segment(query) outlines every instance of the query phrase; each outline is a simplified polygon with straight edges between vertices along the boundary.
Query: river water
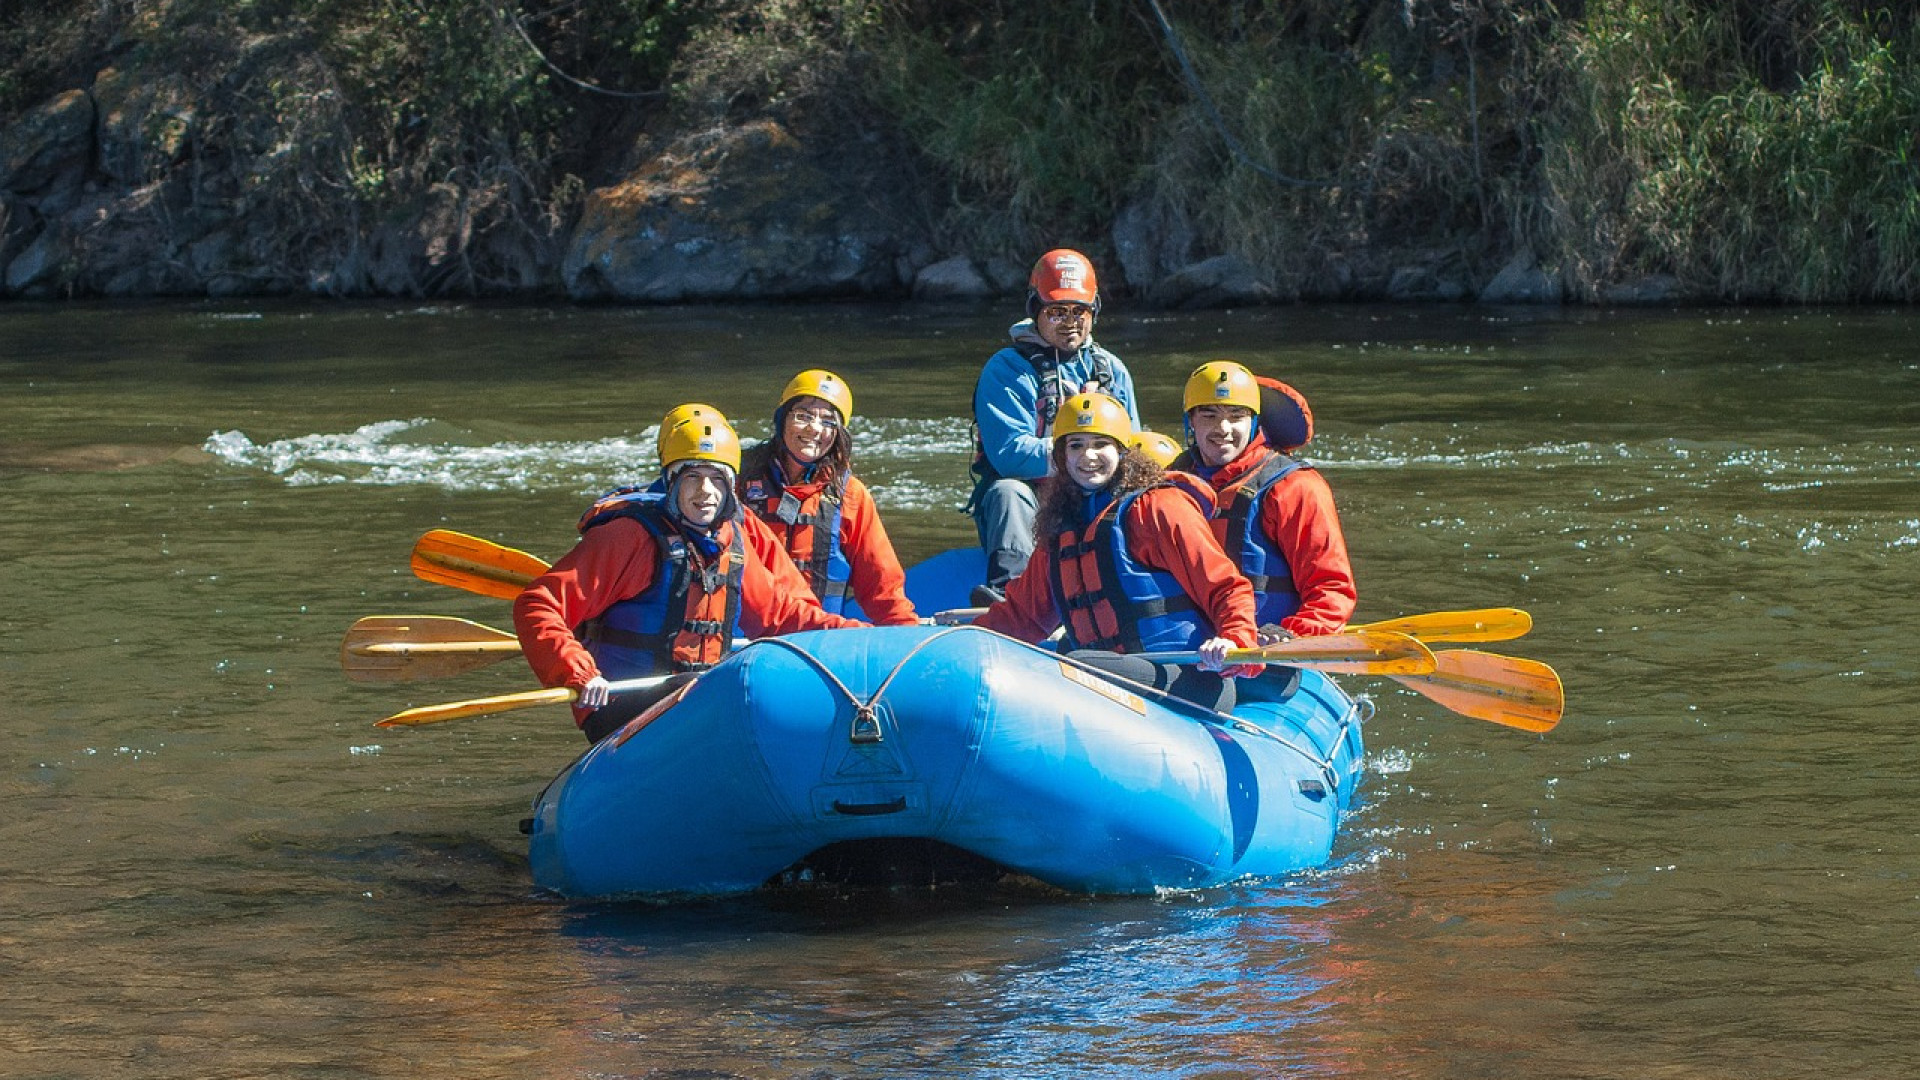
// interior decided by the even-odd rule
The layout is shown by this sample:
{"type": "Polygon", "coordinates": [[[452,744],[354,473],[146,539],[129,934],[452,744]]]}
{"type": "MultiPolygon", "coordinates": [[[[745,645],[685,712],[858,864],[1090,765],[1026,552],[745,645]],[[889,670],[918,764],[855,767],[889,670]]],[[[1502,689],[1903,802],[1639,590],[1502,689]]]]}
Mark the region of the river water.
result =
{"type": "Polygon", "coordinates": [[[785,378],[808,365],[837,369],[857,392],[859,463],[908,562],[966,542],[964,414],[973,377],[1007,321],[1001,309],[885,307],[597,309],[201,304],[0,307],[0,672],[5,674],[0,830],[0,1076],[405,1077],[1909,1077],[1920,1073],[1920,841],[1914,721],[1920,710],[1920,314],[1880,310],[1612,312],[1427,308],[1312,308],[1107,318],[1099,335],[1134,368],[1151,423],[1173,426],[1184,372],[1219,355],[1289,380],[1312,400],[1320,434],[1309,451],[1336,487],[1360,583],[1362,620],[1440,609],[1513,604],[1535,615],[1531,637],[1492,648],[1548,660],[1566,681],[1567,719],[1544,737],[1457,717],[1388,683],[1351,679],[1381,704],[1368,730],[1370,775],[1329,867],[1287,880],[1147,898],[1068,898],[1025,887],[831,896],[777,894],[686,905],[569,906],[531,889],[516,823],[541,785],[582,746],[562,709],[532,710],[400,732],[370,726],[399,707],[531,687],[518,661],[441,683],[349,684],[336,663],[340,633],[363,614],[437,612],[504,626],[507,605],[411,578],[406,554],[424,529],[454,527],[553,558],[593,493],[646,475],[654,422],[673,403],[709,399],[757,435],[785,378]]]}

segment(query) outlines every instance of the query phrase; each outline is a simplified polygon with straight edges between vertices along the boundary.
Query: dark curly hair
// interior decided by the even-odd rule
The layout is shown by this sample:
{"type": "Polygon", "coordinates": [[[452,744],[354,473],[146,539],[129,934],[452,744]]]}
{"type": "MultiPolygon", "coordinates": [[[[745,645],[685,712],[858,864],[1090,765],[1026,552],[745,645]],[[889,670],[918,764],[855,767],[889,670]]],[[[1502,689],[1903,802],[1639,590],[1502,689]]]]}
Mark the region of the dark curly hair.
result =
{"type": "MultiPolygon", "coordinates": [[[[1086,525],[1079,518],[1084,492],[1069,476],[1065,467],[1065,439],[1056,440],[1051,452],[1052,472],[1044,487],[1035,523],[1035,545],[1043,547],[1062,531],[1086,525]]],[[[1140,450],[1129,448],[1124,450],[1115,473],[1104,489],[1117,496],[1157,485],[1164,480],[1165,470],[1140,450]]]]}

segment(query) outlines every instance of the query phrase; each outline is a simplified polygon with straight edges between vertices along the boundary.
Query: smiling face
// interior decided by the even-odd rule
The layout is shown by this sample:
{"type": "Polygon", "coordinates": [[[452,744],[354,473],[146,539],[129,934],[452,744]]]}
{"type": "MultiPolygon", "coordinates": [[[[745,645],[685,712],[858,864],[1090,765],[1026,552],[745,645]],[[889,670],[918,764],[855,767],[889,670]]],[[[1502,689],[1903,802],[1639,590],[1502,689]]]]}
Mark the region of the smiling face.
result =
{"type": "Polygon", "coordinates": [[[832,447],[842,422],[839,412],[832,404],[818,397],[803,395],[793,400],[786,414],[781,438],[786,452],[799,462],[810,465],[824,457],[832,447]]]}
{"type": "Polygon", "coordinates": [[[1229,405],[1201,405],[1187,413],[1196,448],[1204,464],[1210,467],[1219,467],[1231,463],[1250,445],[1257,422],[1256,414],[1248,408],[1229,405]]]}
{"type": "Polygon", "coordinates": [[[1118,468],[1123,451],[1119,443],[1108,436],[1085,433],[1074,433],[1063,437],[1063,465],[1068,477],[1083,490],[1094,491],[1106,486],[1112,479],[1118,468]]]}
{"type": "Polygon", "coordinates": [[[694,463],[681,468],[675,476],[673,488],[677,508],[682,519],[690,525],[703,529],[713,525],[726,502],[730,480],[727,471],[719,465],[706,463],[694,463]]]}
{"type": "Polygon", "coordinates": [[[1035,327],[1042,340],[1060,352],[1076,352],[1090,340],[1094,313],[1089,305],[1062,301],[1045,305],[1035,317],[1035,327]]]}

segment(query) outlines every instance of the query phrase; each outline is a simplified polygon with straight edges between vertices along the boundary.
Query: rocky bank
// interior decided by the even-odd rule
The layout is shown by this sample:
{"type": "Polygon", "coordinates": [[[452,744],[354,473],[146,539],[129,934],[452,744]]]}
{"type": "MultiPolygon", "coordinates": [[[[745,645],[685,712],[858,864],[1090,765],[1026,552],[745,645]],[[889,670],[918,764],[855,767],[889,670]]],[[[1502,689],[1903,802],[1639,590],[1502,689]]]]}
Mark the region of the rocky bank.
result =
{"type": "MultiPolygon", "coordinates": [[[[606,147],[608,182],[589,184],[564,212],[541,216],[523,191],[451,177],[399,202],[358,202],[344,194],[354,177],[275,167],[302,150],[301,132],[270,116],[237,114],[231,105],[261,72],[290,61],[266,43],[213,81],[103,68],[84,84],[56,93],[0,130],[0,296],[23,298],[264,295],[375,296],[488,295],[617,302],[671,302],[845,297],[955,299],[1008,295],[1022,290],[1029,253],[942,250],[931,238],[931,214],[895,146],[872,134],[809,130],[805,122],[773,115],[606,147]]],[[[1105,236],[1057,238],[1087,249],[1101,267],[1106,288],[1144,306],[1171,308],[1245,305],[1308,299],[1557,303],[1565,292],[1557,276],[1520,251],[1488,273],[1453,251],[1364,250],[1329,257],[1321,279],[1282,285],[1264,279],[1243,259],[1201,249],[1177,217],[1150,203],[1116,207],[1105,236]]],[[[1610,299],[1645,303],[1678,299],[1672,279],[1627,282],[1610,299]]]]}

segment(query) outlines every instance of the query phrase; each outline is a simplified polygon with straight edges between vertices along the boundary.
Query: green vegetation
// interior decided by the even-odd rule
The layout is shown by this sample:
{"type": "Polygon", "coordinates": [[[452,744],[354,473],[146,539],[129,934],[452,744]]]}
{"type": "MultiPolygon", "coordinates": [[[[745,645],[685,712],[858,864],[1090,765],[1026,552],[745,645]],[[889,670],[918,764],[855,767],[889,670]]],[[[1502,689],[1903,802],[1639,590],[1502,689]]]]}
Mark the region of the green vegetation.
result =
{"type": "Polygon", "coordinates": [[[1585,271],[1575,279],[1603,280],[1627,271],[1666,270],[1710,294],[1736,298],[1819,300],[1872,297],[1914,299],[1920,240],[1920,20],[1909,6],[1848,5],[1827,0],[1754,5],[1729,2],[1651,3],[1610,0],[1590,5],[1585,23],[1559,43],[1571,80],[1545,173],[1567,220],[1560,242],[1585,271]],[[1578,219],[1602,221],[1594,235],[1580,235],[1578,219]]]}
{"type": "MultiPolygon", "coordinates": [[[[562,234],[587,187],[619,177],[654,138],[770,112],[821,133],[880,131],[905,148],[927,196],[937,246],[1019,261],[1044,244],[1077,243],[1106,258],[1119,211],[1143,202],[1182,226],[1192,254],[1237,253],[1289,291],[1336,291],[1341,267],[1361,260],[1422,261],[1482,280],[1525,251],[1581,298],[1645,274],[1672,274],[1688,292],[1733,298],[1808,301],[1917,298],[1920,285],[1920,14],[1883,0],[1078,0],[1055,4],[990,0],[235,0],[22,0],[0,30],[0,124],[111,67],[192,103],[192,128],[150,137],[218,141],[246,162],[245,181],[286,209],[279,260],[310,265],[313,248],[347,248],[369,223],[457,212],[465,236],[517,235],[534,248],[562,234]]],[[[480,254],[455,261],[429,289],[482,290],[515,285],[513,266],[480,254]]]]}

